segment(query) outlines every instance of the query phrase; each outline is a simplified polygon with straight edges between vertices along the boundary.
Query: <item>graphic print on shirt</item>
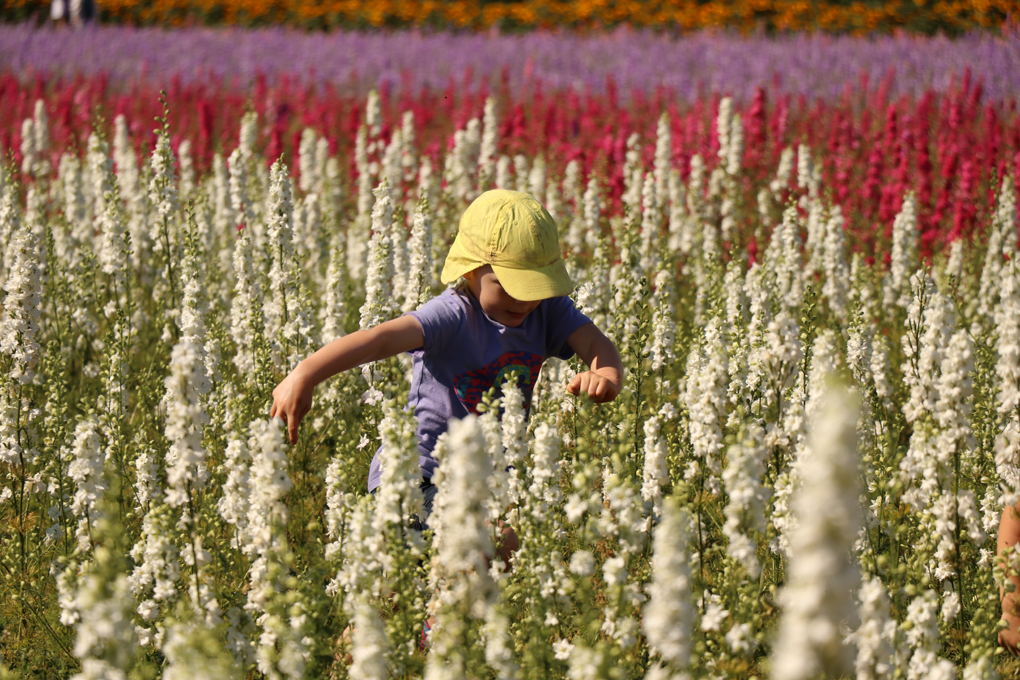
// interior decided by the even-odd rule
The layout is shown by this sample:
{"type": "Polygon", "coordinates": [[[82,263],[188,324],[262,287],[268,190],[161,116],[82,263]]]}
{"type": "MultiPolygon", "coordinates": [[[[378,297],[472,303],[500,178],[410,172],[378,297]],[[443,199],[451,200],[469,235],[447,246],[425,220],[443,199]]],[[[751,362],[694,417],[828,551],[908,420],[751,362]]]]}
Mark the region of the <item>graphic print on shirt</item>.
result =
{"type": "Polygon", "coordinates": [[[469,413],[477,413],[477,407],[485,393],[494,385],[500,385],[515,372],[520,376],[518,383],[524,395],[525,409],[530,408],[531,395],[543,361],[541,356],[528,352],[519,351],[505,353],[486,367],[456,376],[454,382],[457,396],[469,413]]]}

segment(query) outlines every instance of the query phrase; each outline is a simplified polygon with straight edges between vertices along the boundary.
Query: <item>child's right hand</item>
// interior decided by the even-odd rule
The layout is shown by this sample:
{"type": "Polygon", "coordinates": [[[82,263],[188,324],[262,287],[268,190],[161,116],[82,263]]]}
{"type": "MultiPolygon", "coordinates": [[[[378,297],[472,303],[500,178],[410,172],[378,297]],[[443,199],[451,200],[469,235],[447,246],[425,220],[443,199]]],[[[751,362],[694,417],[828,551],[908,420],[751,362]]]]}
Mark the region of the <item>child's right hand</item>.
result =
{"type": "Polygon", "coordinates": [[[303,375],[298,366],[273,390],[273,404],[270,411],[270,417],[279,417],[287,424],[290,444],[296,444],[298,427],[301,421],[311,408],[314,387],[303,375]]]}

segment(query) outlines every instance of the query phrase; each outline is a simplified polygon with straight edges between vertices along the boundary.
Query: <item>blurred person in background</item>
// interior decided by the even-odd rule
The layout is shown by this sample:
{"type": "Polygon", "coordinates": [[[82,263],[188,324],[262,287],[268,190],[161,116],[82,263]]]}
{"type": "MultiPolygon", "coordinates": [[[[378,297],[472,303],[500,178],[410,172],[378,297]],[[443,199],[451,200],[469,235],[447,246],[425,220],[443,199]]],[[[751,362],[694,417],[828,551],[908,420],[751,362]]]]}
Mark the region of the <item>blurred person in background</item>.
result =
{"type": "Polygon", "coordinates": [[[56,23],[68,24],[78,26],[90,23],[96,19],[97,11],[95,0],[52,0],[51,9],[51,20],[56,23]]]}

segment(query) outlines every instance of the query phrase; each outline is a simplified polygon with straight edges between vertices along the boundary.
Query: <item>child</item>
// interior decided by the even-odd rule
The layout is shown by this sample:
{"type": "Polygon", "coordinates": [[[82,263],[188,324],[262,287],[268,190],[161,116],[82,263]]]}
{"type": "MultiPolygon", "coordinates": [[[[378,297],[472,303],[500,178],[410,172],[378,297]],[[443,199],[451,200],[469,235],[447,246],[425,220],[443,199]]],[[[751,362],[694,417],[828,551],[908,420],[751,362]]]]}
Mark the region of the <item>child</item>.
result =
{"type": "MultiPolygon", "coordinates": [[[[551,355],[566,359],[576,353],[590,369],[571,379],[566,389],[573,395],[585,393],[600,404],[617,398],[623,383],[623,369],[619,353],[611,341],[566,297],[574,287],[560,255],[557,225],[539,202],[528,194],[504,190],[483,192],[465,211],[441,275],[442,283],[465,281],[403,316],[337,339],[305,359],[274,389],[270,417],[280,416],[287,424],[291,443],[296,443],[298,424],[311,407],[314,387],[329,377],[362,364],[408,352],[413,358],[413,378],[408,400],[418,418],[419,449],[426,520],[437,488],[430,482],[438,464],[432,454],[437,437],[446,431],[449,418],[462,418],[475,411],[482,395],[511,372],[517,373],[527,409],[543,361],[551,355]]],[[[377,488],[381,475],[377,453],[370,466],[368,490],[377,488]]],[[[517,543],[511,531],[504,543],[508,549],[517,543]]],[[[509,565],[509,554],[501,555],[509,565]]]]}

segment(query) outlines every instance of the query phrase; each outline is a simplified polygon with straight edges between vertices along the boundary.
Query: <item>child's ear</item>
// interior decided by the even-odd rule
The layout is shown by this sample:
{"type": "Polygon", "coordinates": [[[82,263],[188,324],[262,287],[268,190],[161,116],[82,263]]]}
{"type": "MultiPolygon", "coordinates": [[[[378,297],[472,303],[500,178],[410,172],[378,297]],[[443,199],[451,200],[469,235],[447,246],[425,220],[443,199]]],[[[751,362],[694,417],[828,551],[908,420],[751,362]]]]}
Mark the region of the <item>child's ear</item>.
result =
{"type": "Polygon", "coordinates": [[[472,282],[477,278],[478,274],[478,268],[465,272],[467,273],[463,274],[463,278],[470,282],[472,282]]]}

